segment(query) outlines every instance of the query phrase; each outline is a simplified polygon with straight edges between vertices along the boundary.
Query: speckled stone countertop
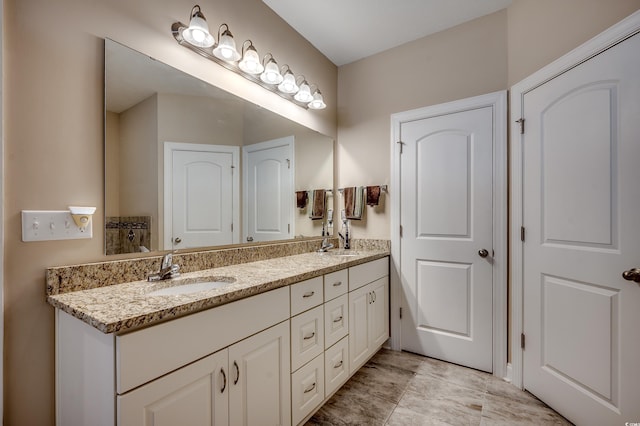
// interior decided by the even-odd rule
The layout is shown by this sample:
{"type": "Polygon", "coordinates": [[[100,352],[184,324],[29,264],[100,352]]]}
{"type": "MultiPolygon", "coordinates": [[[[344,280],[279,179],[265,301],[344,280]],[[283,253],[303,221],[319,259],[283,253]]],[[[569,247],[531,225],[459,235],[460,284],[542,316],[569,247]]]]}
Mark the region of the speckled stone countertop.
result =
{"type": "Polygon", "coordinates": [[[389,249],[358,250],[355,256],[337,256],[328,254],[306,253],[185,273],[176,279],[158,282],[137,281],[57,294],[49,294],[47,299],[50,304],[91,325],[104,333],[122,333],[177,317],[214,307],[308,279],[384,257],[389,255],[389,249]],[[166,287],[197,282],[212,277],[233,277],[236,281],[224,287],[190,294],[162,296],[149,296],[148,293],[166,287]]]}

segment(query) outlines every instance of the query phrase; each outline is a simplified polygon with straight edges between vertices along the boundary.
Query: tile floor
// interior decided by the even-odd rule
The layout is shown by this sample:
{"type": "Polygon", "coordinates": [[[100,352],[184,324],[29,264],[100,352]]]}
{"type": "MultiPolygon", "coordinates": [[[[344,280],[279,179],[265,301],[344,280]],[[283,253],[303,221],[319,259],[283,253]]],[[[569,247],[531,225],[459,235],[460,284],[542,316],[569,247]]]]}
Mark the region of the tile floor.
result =
{"type": "Polygon", "coordinates": [[[530,394],[486,373],[414,354],[382,349],[362,368],[309,420],[308,425],[461,425],[572,425],[567,420],[530,394]]]}

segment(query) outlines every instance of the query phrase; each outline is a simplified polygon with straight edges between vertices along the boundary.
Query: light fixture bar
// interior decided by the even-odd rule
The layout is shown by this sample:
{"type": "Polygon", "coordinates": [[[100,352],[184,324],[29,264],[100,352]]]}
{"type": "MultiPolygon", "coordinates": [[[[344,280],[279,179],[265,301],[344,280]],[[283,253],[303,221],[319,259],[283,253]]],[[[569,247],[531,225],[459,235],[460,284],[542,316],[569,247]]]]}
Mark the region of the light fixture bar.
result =
{"type": "Polygon", "coordinates": [[[305,109],[310,109],[309,102],[301,102],[294,98],[294,94],[290,94],[284,93],[278,89],[278,85],[269,84],[260,80],[260,74],[250,74],[240,69],[236,61],[229,61],[223,60],[215,56],[211,48],[205,48],[196,46],[186,41],[181,33],[189,27],[181,22],[176,22],[172,24],[171,29],[173,36],[180,45],[187,48],[235,73],[256,84],[305,109]]]}

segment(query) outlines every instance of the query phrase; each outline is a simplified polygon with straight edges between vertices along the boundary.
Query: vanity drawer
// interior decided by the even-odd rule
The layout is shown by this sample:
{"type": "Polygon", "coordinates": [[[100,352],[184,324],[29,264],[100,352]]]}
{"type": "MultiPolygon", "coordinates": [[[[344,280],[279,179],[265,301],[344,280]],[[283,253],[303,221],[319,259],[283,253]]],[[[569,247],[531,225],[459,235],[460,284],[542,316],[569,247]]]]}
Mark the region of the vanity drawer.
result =
{"type": "Polygon", "coordinates": [[[325,374],[324,371],[324,358],[322,354],[291,375],[291,392],[292,424],[297,425],[323,402],[325,396],[324,385],[325,374]]]}
{"type": "Polygon", "coordinates": [[[291,298],[291,315],[293,316],[310,309],[323,303],[323,277],[317,277],[290,286],[291,298]]]}
{"type": "Polygon", "coordinates": [[[349,377],[349,341],[348,337],[345,337],[325,352],[325,396],[328,397],[342,385],[346,382],[349,377]]]}
{"type": "Polygon", "coordinates": [[[289,293],[286,286],[278,289],[179,318],[126,334],[116,336],[116,392],[120,394],[150,381],[196,360],[204,357],[247,337],[257,333],[289,318],[289,293]],[[251,315],[252,312],[260,312],[260,315],[251,315]]]}
{"type": "Polygon", "coordinates": [[[325,348],[328,348],[344,337],[348,334],[348,295],[345,294],[324,304],[324,316],[325,348]]]}
{"type": "Polygon", "coordinates": [[[389,276],[389,260],[388,256],[387,257],[349,268],[349,291],[352,291],[385,276],[389,276]]]}
{"type": "Polygon", "coordinates": [[[323,306],[319,306],[292,318],[291,319],[291,369],[293,372],[320,354],[324,351],[324,339],[323,306]]]}
{"type": "Polygon", "coordinates": [[[327,301],[331,300],[347,292],[349,282],[348,269],[342,270],[327,274],[324,277],[324,300],[327,301]]]}

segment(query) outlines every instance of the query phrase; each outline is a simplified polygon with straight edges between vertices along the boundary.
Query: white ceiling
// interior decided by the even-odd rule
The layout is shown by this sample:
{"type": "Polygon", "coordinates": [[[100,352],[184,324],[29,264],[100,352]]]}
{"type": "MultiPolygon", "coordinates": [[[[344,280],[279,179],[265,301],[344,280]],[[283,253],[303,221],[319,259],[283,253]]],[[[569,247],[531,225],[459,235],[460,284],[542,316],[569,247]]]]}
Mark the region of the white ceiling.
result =
{"type": "Polygon", "coordinates": [[[502,9],[511,4],[513,0],[262,0],[272,9],[335,64],[340,66],[426,36],[502,9]]]}

